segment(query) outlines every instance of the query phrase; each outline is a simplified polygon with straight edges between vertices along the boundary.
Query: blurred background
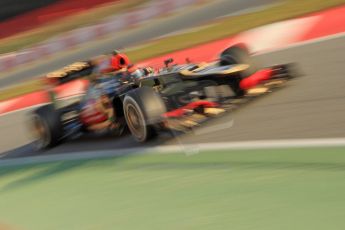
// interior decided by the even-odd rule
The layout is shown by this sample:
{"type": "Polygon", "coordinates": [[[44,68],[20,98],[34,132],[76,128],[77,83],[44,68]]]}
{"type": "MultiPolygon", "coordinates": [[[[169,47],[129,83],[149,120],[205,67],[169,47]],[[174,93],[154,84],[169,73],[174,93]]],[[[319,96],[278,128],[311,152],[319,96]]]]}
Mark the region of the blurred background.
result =
{"type": "Polygon", "coordinates": [[[345,97],[343,72],[345,41],[345,0],[337,0],[137,0],[1,0],[0,8],[0,229],[162,229],[241,229],[344,229],[344,201],[345,151],[345,97]],[[223,49],[238,43],[246,44],[255,62],[264,67],[280,64],[296,63],[303,76],[290,82],[283,88],[240,106],[236,111],[218,117],[187,134],[171,138],[163,135],[146,144],[138,144],[128,134],[120,137],[102,136],[76,138],[60,146],[43,152],[34,150],[28,126],[31,111],[51,101],[46,89],[54,90],[60,101],[66,103],[85,93],[85,84],[78,80],[55,86],[47,85],[47,75],[73,63],[101,57],[107,60],[114,49],[124,52],[133,63],[140,67],[162,68],[164,59],[173,58],[177,64],[184,64],[187,57],[194,63],[215,61],[223,49]]]}

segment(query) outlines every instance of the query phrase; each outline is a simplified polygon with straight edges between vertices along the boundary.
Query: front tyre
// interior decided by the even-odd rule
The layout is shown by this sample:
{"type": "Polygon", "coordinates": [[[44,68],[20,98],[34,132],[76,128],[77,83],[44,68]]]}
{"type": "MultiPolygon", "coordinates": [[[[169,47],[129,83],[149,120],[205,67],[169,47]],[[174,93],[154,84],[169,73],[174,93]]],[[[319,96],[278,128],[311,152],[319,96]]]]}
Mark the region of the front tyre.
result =
{"type": "Polygon", "coordinates": [[[125,118],[128,126],[133,137],[139,142],[144,142],[151,138],[154,134],[154,130],[149,126],[147,124],[144,117],[143,112],[140,107],[134,99],[130,97],[126,97],[124,103],[124,108],[125,118]]]}
{"type": "Polygon", "coordinates": [[[255,62],[249,53],[246,48],[239,45],[235,45],[228,48],[221,53],[220,58],[220,64],[223,65],[242,64],[246,64],[250,67],[242,72],[243,78],[245,78],[255,73],[259,68],[258,69],[258,64],[256,63],[255,62]]]}
{"type": "Polygon", "coordinates": [[[238,77],[234,78],[231,87],[237,97],[241,97],[245,95],[245,90],[241,89],[240,84],[241,80],[254,74],[258,69],[257,65],[252,58],[246,48],[239,45],[235,45],[235,46],[230,47],[223,51],[220,56],[220,65],[224,66],[227,65],[245,64],[249,65],[249,68],[241,72],[241,73],[238,77]]]}
{"type": "Polygon", "coordinates": [[[159,95],[156,93],[151,88],[147,87],[143,87],[132,91],[127,94],[124,99],[123,104],[124,115],[129,129],[132,135],[136,141],[141,142],[145,142],[153,138],[156,134],[155,125],[162,121],[162,114],[166,112],[165,105],[159,95]]]}

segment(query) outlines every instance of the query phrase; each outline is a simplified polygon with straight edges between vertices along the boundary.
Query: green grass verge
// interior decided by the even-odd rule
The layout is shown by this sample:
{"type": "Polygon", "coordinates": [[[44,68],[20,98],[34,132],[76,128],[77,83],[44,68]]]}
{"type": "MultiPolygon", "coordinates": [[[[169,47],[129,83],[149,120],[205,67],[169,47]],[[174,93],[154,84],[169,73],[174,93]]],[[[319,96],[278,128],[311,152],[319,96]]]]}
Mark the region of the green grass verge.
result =
{"type": "Polygon", "coordinates": [[[43,89],[44,87],[42,80],[36,79],[35,80],[31,80],[11,87],[0,91],[0,102],[3,100],[5,100],[16,97],[22,95],[38,91],[43,89]]]}
{"type": "Polygon", "coordinates": [[[286,0],[280,4],[264,10],[243,15],[235,16],[213,22],[214,24],[196,31],[168,37],[157,41],[142,48],[141,48],[127,52],[134,61],[138,61],[164,54],[193,46],[229,36],[234,35],[240,32],[267,24],[300,16],[305,14],[340,5],[345,4],[345,0],[330,0],[326,1],[316,0],[286,0]]]}
{"type": "MultiPolygon", "coordinates": [[[[152,42],[147,45],[137,49],[132,49],[127,52],[133,62],[137,62],[149,58],[175,51],[199,44],[208,42],[228,36],[256,27],[278,21],[300,16],[305,14],[340,5],[345,3],[345,0],[330,0],[326,1],[304,0],[286,0],[283,3],[264,10],[257,12],[231,17],[217,21],[213,24],[197,31],[169,37],[152,42]]],[[[38,87],[21,87],[26,90],[19,90],[15,87],[13,90],[9,89],[4,93],[0,93],[0,100],[5,100],[14,96],[18,96],[31,91],[38,90],[38,87]]]]}
{"type": "Polygon", "coordinates": [[[305,230],[344,229],[345,201],[342,196],[345,192],[345,148],[330,148],[326,149],[305,149],[205,152],[190,157],[182,154],[129,156],[99,160],[61,162],[21,167],[0,167],[0,222],[21,229],[33,230],[76,229],[232,229],[279,230],[301,229],[305,230]]]}

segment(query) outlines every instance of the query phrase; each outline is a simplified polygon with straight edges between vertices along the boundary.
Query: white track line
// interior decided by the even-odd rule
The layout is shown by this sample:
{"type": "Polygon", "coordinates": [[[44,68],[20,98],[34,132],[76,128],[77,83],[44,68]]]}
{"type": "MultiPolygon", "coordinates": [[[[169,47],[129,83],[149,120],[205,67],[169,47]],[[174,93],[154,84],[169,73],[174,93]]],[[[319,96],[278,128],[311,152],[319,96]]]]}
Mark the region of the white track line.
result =
{"type": "Polygon", "coordinates": [[[83,152],[74,152],[61,154],[37,156],[28,157],[13,159],[8,159],[0,160],[0,167],[11,166],[15,166],[37,164],[61,161],[87,160],[92,159],[98,159],[121,156],[128,154],[132,154],[136,155],[143,154],[177,154],[175,153],[184,154],[182,153],[188,154],[185,150],[198,148],[198,151],[193,152],[206,151],[235,150],[273,149],[279,149],[286,148],[290,149],[295,148],[305,148],[328,147],[345,147],[345,138],[321,138],[319,139],[298,139],[276,140],[249,141],[233,142],[209,143],[196,144],[176,145],[152,147],[131,148],[114,150],[87,151],[83,152]]]}

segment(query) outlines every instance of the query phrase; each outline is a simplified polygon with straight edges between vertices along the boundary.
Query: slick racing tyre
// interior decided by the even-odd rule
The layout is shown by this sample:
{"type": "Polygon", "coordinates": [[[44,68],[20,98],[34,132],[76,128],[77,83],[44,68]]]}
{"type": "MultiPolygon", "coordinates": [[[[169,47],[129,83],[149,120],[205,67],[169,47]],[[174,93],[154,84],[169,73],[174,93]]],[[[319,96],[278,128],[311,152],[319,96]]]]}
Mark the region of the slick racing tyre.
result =
{"type": "Polygon", "coordinates": [[[129,129],[132,135],[136,141],[141,142],[145,142],[153,138],[156,134],[155,125],[160,123],[162,120],[162,114],[166,113],[166,108],[164,103],[160,96],[152,89],[148,87],[142,87],[134,90],[128,93],[125,97],[123,103],[123,108],[126,121],[129,129]]]}
{"type": "Polygon", "coordinates": [[[223,65],[245,64],[249,65],[249,68],[241,72],[240,76],[234,78],[231,87],[234,92],[236,96],[240,97],[244,95],[245,91],[244,90],[240,88],[240,81],[245,78],[255,73],[258,69],[257,65],[252,59],[246,48],[239,45],[235,45],[235,46],[230,47],[222,52],[220,56],[220,65],[225,66],[223,65]]]}
{"type": "Polygon", "coordinates": [[[242,77],[244,78],[249,76],[256,72],[258,69],[258,64],[254,62],[254,61],[250,55],[246,48],[239,45],[235,45],[235,46],[230,47],[223,51],[220,56],[220,63],[221,65],[242,64],[246,64],[250,67],[242,72],[242,77]]]}
{"type": "Polygon", "coordinates": [[[61,139],[63,132],[62,126],[60,118],[59,112],[54,109],[53,105],[45,105],[35,110],[33,114],[32,121],[32,126],[34,138],[34,145],[37,150],[41,150],[49,148],[54,146],[58,144],[61,139]]]}

